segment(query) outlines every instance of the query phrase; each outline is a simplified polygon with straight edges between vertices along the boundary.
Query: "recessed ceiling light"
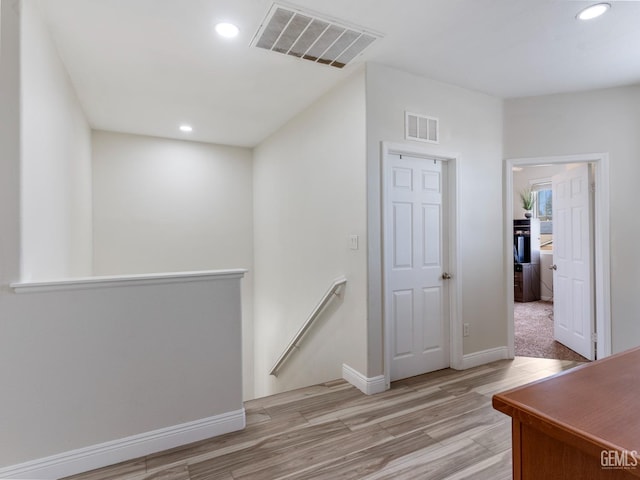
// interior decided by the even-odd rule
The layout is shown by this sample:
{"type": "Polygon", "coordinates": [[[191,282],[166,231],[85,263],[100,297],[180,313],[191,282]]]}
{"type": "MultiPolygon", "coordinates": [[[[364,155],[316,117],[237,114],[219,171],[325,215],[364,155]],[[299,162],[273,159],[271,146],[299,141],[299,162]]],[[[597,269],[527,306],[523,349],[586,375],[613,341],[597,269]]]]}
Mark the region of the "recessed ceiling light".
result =
{"type": "Polygon", "coordinates": [[[600,3],[588,7],[582,10],[578,13],[577,18],[581,20],[588,20],[593,19],[602,15],[607,11],[608,11],[611,6],[609,3],[600,3]]]}
{"type": "Polygon", "coordinates": [[[182,125],[179,127],[180,131],[187,133],[193,131],[193,128],[189,125],[185,125],[187,124],[183,125],[182,125]]]}
{"type": "Polygon", "coordinates": [[[237,36],[239,32],[239,28],[235,25],[230,23],[218,23],[215,27],[216,32],[221,36],[227,38],[233,38],[237,36]]]}

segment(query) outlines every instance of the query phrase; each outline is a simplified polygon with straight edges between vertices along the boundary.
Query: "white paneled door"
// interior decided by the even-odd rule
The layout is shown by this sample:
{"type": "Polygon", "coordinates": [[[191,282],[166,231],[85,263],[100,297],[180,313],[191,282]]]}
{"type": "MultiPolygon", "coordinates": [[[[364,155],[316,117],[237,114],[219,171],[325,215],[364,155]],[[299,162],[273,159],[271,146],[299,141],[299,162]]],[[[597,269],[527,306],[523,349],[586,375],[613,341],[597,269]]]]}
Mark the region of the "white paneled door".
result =
{"type": "Polygon", "coordinates": [[[446,237],[446,211],[444,207],[446,180],[446,162],[393,154],[388,154],[385,160],[384,175],[384,235],[385,317],[388,347],[390,351],[390,379],[395,380],[449,367],[449,296],[447,275],[448,253],[446,237]]]}
{"type": "Polygon", "coordinates": [[[568,166],[566,171],[552,177],[554,240],[553,254],[554,324],[554,339],[590,360],[594,360],[594,343],[592,336],[594,329],[594,301],[592,264],[591,205],[590,172],[588,164],[583,163],[568,166]]]}

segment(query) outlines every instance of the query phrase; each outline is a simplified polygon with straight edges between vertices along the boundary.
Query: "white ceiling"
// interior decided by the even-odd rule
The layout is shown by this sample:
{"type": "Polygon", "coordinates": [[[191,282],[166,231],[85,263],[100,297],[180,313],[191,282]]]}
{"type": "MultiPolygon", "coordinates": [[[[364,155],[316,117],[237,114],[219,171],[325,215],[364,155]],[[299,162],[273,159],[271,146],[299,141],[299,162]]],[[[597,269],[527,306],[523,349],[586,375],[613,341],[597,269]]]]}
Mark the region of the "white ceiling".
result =
{"type": "Polygon", "coordinates": [[[640,1],[610,1],[612,7],[608,15],[583,23],[574,18],[578,10],[596,1],[566,0],[295,0],[293,4],[384,34],[352,65],[341,70],[248,46],[272,3],[268,0],[45,0],[40,3],[61,55],[92,127],[100,129],[243,146],[255,146],[310,103],[368,61],[379,62],[420,75],[500,97],[518,97],[640,83],[640,1]],[[235,40],[224,40],[213,33],[213,25],[221,20],[238,24],[241,33],[235,40]],[[186,135],[177,130],[180,123],[191,123],[195,131],[186,135]]]}

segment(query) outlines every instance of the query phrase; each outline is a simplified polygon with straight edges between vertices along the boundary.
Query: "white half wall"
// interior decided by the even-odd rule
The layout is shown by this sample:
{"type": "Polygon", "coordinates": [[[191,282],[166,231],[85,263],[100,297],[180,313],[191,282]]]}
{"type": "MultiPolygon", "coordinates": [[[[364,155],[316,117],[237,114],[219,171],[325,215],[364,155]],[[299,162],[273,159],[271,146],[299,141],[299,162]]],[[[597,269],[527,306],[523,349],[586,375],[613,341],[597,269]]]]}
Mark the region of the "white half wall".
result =
{"type": "Polygon", "coordinates": [[[612,353],[640,345],[640,305],[637,301],[637,287],[640,283],[640,257],[637,251],[637,239],[640,235],[640,222],[634,221],[632,213],[640,175],[640,85],[626,87],[517,99],[505,100],[505,158],[537,157],[578,154],[596,152],[605,152],[609,153],[610,183],[610,200],[611,302],[612,353]]]}
{"type": "Polygon", "coordinates": [[[464,338],[463,351],[465,355],[507,346],[507,331],[504,266],[502,180],[502,100],[458,87],[441,83],[378,64],[367,64],[366,77],[367,103],[368,279],[368,358],[367,377],[374,377],[383,373],[383,343],[380,185],[381,141],[404,142],[405,111],[440,118],[440,144],[427,144],[436,154],[457,156],[459,240],[458,272],[451,272],[459,278],[461,304],[458,314],[458,322],[470,324],[471,335],[464,338]]]}
{"type": "Polygon", "coordinates": [[[255,310],[255,355],[256,395],[261,396],[339,378],[344,362],[362,373],[366,367],[366,278],[365,97],[364,72],[356,72],[346,81],[323,96],[256,148],[254,154],[255,310]],[[306,319],[332,282],[343,275],[349,281],[340,296],[332,302],[276,377],[267,374],[290,339],[306,319]],[[358,250],[349,249],[349,235],[358,235],[358,250]]]}
{"type": "Polygon", "coordinates": [[[94,275],[104,275],[240,268],[250,270],[243,281],[244,398],[253,398],[253,207],[252,154],[250,149],[101,131],[93,131],[93,162],[94,275]]]}
{"type": "Polygon", "coordinates": [[[37,2],[30,0],[24,0],[21,5],[21,56],[22,162],[21,166],[22,238],[22,279],[31,280],[90,275],[92,266],[91,153],[90,128],[69,77],[39,12],[37,2]]]}
{"type": "MultiPolygon", "coordinates": [[[[196,272],[180,275],[130,276],[120,279],[109,278],[99,282],[93,277],[84,282],[73,280],[38,285],[18,284],[15,292],[2,294],[2,333],[0,340],[0,376],[2,383],[0,418],[0,477],[7,477],[3,473],[56,466],[58,455],[73,468],[77,455],[67,453],[106,443],[110,445],[131,444],[131,437],[152,440],[158,430],[168,434],[161,444],[147,442],[149,450],[175,447],[181,437],[186,442],[195,440],[193,436],[174,436],[192,421],[199,425],[242,410],[240,286],[242,271],[224,272],[196,272]]],[[[87,466],[97,468],[101,459],[109,464],[136,457],[140,450],[122,447],[115,457],[101,447],[87,466]]],[[[233,424],[242,429],[243,422],[233,424]]]]}

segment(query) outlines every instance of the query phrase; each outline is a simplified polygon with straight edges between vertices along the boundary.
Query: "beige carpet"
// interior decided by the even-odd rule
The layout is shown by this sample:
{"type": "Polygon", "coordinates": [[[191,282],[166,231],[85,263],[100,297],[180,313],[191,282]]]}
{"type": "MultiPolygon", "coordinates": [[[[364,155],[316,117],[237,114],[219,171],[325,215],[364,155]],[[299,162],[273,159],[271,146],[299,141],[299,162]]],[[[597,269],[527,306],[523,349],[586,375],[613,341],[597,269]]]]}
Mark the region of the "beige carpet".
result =
{"type": "Polygon", "coordinates": [[[587,359],[553,339],[553,302],[538,301],[524,303],[514,302],[515,349],[515,355],[519,356],[580,361],[587,361],[587,359]]]}

